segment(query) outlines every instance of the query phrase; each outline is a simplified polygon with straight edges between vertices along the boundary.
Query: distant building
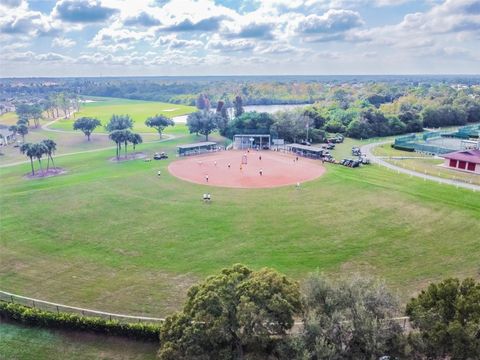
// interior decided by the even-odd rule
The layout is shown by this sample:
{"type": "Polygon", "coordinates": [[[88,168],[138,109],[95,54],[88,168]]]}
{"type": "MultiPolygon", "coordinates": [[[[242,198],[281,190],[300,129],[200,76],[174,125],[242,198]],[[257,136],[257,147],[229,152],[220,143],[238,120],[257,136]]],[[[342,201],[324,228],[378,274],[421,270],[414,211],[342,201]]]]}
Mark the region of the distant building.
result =
{"type": "Polygon", "coordinates": [[[442,155],[445,159],[444,166],[452,169],[464,171],[473,173],[480,174],[480,149],[474,149],[468,150],[454,152],[442,155]]]}
{"type": "Polygon", "coordinates": [[[0,145],[7,145],[10,143],[15,141],[15,134],[9,130],[7,129],[0,129],[0,145]]]}
{"type": "Polygon", "coordinates": [[[10,103],[0,103],[0,114],[11,112],[15,112],[16,110],[15,105],[14,105],[10,103]]]}

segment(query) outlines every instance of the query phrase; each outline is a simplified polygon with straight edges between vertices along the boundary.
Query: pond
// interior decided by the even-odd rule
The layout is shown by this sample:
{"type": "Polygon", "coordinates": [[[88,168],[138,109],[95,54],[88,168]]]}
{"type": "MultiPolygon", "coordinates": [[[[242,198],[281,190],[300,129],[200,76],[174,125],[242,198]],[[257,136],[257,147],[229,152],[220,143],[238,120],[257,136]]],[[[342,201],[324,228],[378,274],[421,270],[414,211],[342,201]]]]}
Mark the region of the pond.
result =
{"type": "MultiPolygon", "coordinates": [[[[247,112],[255,111],[259,112],[274,113],[278,111],[282,111],[309,106],[311,104],[278,104],[276,105],[252,105],[244,106],[244,110],[247,112]]],[[[186,123],[188,115],[178,116],[172,118],[175,123],[186,123]]],[[[233,116],[233,107],[228,109],[230,116],[233,116]]]]}

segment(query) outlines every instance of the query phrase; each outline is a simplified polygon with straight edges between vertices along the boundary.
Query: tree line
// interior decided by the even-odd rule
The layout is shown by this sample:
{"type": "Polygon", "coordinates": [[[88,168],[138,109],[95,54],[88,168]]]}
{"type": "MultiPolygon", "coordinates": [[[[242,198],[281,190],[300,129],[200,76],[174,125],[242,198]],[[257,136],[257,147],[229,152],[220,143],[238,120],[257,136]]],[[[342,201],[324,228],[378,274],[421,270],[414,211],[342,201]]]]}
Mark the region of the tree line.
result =
{"type": "Polygon", "coordinates": [[[208,134],[218,129],[222,135],[232,138],[234,134],[250,132],[255,133],[261,132],[290,141],[301,139],[316,142],[322,141],[330,134],[341,134],[354,138],[367,138],[402,134],[423,131],[424,128],[433,128],[445,126],[465,125],[474,122],[480,122],[480,91],[465,89],[458,91],[447,86],[424,90],[414,89],[405,94],[396,92],[390,88],[379,86],[369,89],[375,93],[341,88],[326,93],[323,98],[312,105],[297,109],[277,112],[273,114],[250,112],[244,113],[242,96],[238,95],[233,99],[234,116],[230,118],[225,101],[219,100],[216,109],[212,114],[209,97],[205,94],[200,94],[196,102],[199,111],[190,115],[187,123],[191,133],[204,134],[208,139],[208,134]]]}
{"type": "Polygon", "coordinates": [[[480,284],[471,279],[460,280],[451,278],[438,283],[431,284],[416,297],[411,299],[403,310],[394,294],[379,280],[357,276],[346,279],[333,280],[319,273],[311,274],[301,285],[274,270],[268,269],[254,271],[242,265],[234,265],[194,286],[188,291],[187,298],[182,310],[167,318],[160,331],[160,348],[158,354],[161,360],[196,359],[300,359],[305,360],[336,359],[340,360],[395,359],[479,359],[480,352],[480,284]],[[401,325],[402,315],[409,316],[411,331],[405,332],[401,325]]]}

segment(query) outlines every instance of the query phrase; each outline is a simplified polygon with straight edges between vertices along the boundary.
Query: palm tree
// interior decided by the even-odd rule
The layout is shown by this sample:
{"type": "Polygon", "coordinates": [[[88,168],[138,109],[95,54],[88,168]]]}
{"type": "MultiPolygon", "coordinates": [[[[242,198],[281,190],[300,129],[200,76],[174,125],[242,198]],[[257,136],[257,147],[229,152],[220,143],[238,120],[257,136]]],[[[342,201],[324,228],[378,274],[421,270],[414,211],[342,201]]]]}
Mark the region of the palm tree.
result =
{"type": "Polygon", "coordinates": [[[122,143],[124,138],[123,130],[114,130],[109,134],[109,138],[116,143],[116,157],[118,161],[120,153],[122,143]]]}
{"type": "Polygon", "coordinates": [[[133,149],[135,152],[136,145],[140,144],[144,141],[143,140],[140,134],[135,133],[131,133],[130,136],[129,140],[132,144],[133,145],[133,149]]]}
{"type": "Polygon", "coordinates": [[[43,175],[43,170],[41,160],[42,156],[48,152],[48,150],[46,146],[42,143],[37,143],[32,145],[34,150],[33,150],[35,155],[34,155],[37,159],[39,163],[40,169],[43,175]]]}
{"type": "Polygon", "coordinates": [[[130,141],[132,133],[130,130],[126,129],[121,131],[123,132],[123,135],[124,148],[125,158],[127,158],[127,150],[128,142],[130,141]]]}
{"type": "Polygon", "coordinates": [[[30,143],[25,143],[20,146],[20,152],[30,158],[31,163],[32,175],[33,176],[35,175],[33,163],[33,158],[35,157],[36,153],[35,154],[34,144],[30,143]]]}
{"type": "Polygon", "coordinates": [[[54,163],[53,156],[52,156],[56,149],[56,145],[57,145],[54,140],[48,139],[46,139],[41,142],[46,148],[47,149],[46,153],[48,161],[47,164],[47,172],[49,168],[49,163],[51,159],[52,163],[52,164],[55,170],[55,165],[54,163]]]}

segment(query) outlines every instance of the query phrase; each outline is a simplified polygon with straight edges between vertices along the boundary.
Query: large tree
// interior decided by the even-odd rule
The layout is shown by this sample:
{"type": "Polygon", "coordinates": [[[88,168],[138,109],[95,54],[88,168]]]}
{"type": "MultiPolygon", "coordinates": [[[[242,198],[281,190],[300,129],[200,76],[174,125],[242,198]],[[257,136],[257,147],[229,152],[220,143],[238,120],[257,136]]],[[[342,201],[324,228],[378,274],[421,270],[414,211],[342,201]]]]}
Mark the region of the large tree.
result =
{"type": "Polygon", "coordinates": [[[33,105],[32,105],[30,109],[30,115],[31,117],[34,121],[35,128],[38,128],[40,125],[40,120],[42,117],[42,113],[43,111],[41,106],[37,104],[33,105]]]}
{"type": "Polygon", "coordinates": [[[182,311],[166,319],[161,331],[159,357],[164,360],[177,359],[244,359],[246,355],[255,355],[259,358],[267,358],[278,341],[283,338],[294,323],[294,315],[300,310],[299,291],[298,286],[279,273],[268,269],[253,271],[242,265],[236,265],[231,268],[222,270],[219,275],[211,276],[202,283],[192,287],[188,293],[186,302],[182,311]]]}
{"type": "Polygon", "coordinates": [[[237,95],[234,100],[233,102],[234,108],[234,116],[237,117],[242,115],[245,111],[243,107],[243,100],[241,96],[239,95],[237,95]]]}
{"type": "Polygon", "coordinates": [[[172,120],[163,115],[159,115],[157,113],[154,117],[150,117],[145,121],[145,125],[149,127],[155,128],[159,134],[160,138],[162,138],[162,133],[164,129],[168,126],[174,126],[175,124],[172,120]]]}
{"type": "Polygon", "coordinates": [[[35,156],[37,159],[39,163],[40,170],[43,174],[43,169],[41,160],[43,156],[44,155],[48,153],[48,150],[44,143],[36,143],[32,145],[35,156]]]}
{"type": "Polygon", "coordinates": [[[478,359],[480,355],[480,283],[476,283],[474,279],[468,278],[462,281],[458,279],[451,278],[438,283],[432,283],[416,297],[407,304],[406,311],[416,331],[411,333],[409,338],[418,358],[459,360],[464,359],[478,359]]]}
{"type": "Polygon", "coordinates": [[[88,141],[90,141],[90,137],[92,132],[98,127],[101,126],[101,122],[98,119],[89,117],[82,117],[78,119],[73,123],[73,129],[76,130],[80,130],[84,133],[87,138],[88,141]]]}
{"type": "Polygon", "coordinates": [[[210,109],[210,102],[208,98],[205,94],[200,94],[197,99],[196,104],[197,108],[200,110],[209,111],[210,109]]]}
{"type": "Polygon", "coordinates": [[[41,142],[41,144],[43,144],[45,146],[46,150],[45,154],[47,155],[47,160],[48,158],[47,165],[47,172],[49,168],[50,159],[52,162],[52,164],[55,170],[55,163],[54,165],[53,155],[56,150],[56,142],[50,139],[46,139],[41,142]]]}
{"type": "Polygon", "coordinates": [[[304,328],[300,337],[303,344],[304,356],[308,359],[340,359],[363,360],[378,359],[384,355],[397,356],[403,349],[402,330],[398,323],[391,319],[400,313],[397,301],[381,282],[356,276],[348,280],[330,280],[317,273],[309,276],[305,283],[303,294],[303,318],[304,328]]]}
{"type": "Polygon", "coordinates": [[[271,126],[274,122],[274,119],[272,115],[264,112],[258,112],[255,111],[251,112],[246,112],[241,115],[236,117],[229,122],[225,133],[227,137],[232,138],[236,134],[260,133],[265,134],[269,134],[271,126]]]}
{"type": "Polygon", "coordinates": [[[117,160],[118,160],[120,156],[121,146],[124,141],[125,137],[125,131],[123,130],[114,130],[109,134],[109,138],[116,143],[116,156],[117,160]]]}
{"type": "Polygon", "coordinates": [[[205,141],[208,141],[208,136],[214,131],[218,128],[219,119],[220,117],[215,113],[208,111],[199,111],[189,115],[187,118],[187,124],[190,133],[201,134],[205,136],[205,141]]]}
{"type": "Polygon", "coordinates": [[[129,138],[129,142],[131,142],[133,146],[133,150],[135,151],[137,145],[142,143],[143,141],[143,140],[140,134],[136,133],[130,133],[129,138]]]}
{"type": "Polygon", "coordinates": [[[114,130],[119,130],[132,129],[133,127],[133,121],[129,115],[117,115],[113,114],[109,122],[106,126],[106,130],[109,132],[116,131],[114,130]]]}
{"type": "Polygon", "coordinates": [[[20,147],[20,151],[21,153],[26,155],[30,160],[31,164],[32,176],[36,174],[35,173],[33,162],[33,159],[36,155],[35,149],[32,143],[23,143],[20,147]]]}
{"type": "Polygon", "coordinates": [[[440,106],[428,106],[422,111],[422,115],[423,121],[425,127],[438,127],[456,125],[465,125],[467,122],[468,116],[467,112],[463,109],[457,106],[447,105],[442,105],[440,106]]]}
{"type": "Polygon", "coordinates": [[[224,101],[220,100],[217,104],[216,113],[218,116],[218,128],[221,135],[225,135],[225,132],[228,125],[229,119],[228,110],[226,105],[224,101]]]}
{"type": "Polygon", "coordinates": [[[25,135],[27,135],[29,130],[28,131],[28,126],[24,124],[19,124],[17,127],[17,133],[21,135],[22,137],[22,142],[26,141],[25,140],[25,135]]]}

